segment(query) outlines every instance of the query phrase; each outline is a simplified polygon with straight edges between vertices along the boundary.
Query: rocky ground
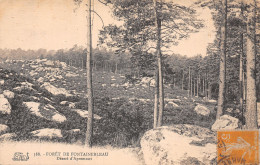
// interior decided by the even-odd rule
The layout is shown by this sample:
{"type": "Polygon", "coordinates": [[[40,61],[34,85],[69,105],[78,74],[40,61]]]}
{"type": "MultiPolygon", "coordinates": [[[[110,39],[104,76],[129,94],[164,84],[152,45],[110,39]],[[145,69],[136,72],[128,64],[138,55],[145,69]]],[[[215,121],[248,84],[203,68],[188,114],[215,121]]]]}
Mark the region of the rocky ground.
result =
{"type": "MultiPolygon", "coordinates": [[[[133,151],[140,161],[151,165],[153,160],[157,164],[190,164],[190,162],[197,162],[197,164],[207,164],[213,161],[213,163],[216,156],[214,151],[215,141],[215,131],[221,128],[229,128],[233,129],[241,127],[239,121],[234,116],[239,115],[239,111],[235,109],[231,109],[229,114],[222,116],[219,120],[215,122],[216,105],[216,100],[205,100],[201,98],[187,98],[187,91],[183,91],[177,88],[173,88],[169,85],[165,85],[165,98],[164,127],[152,130],[153,100],[153,92],[154,82],[152,78],[147,77],[142,79],[134,84],[125,81],[125,76],[119,74],[96,71],[94,71],[93,79],[94,87],[95,105],[94,126],[94,144],[99,146],[108,145],[126,148],[132,147],[133,151]],[[200,151],[195,153],[190,151],[200,151]]],[[[42,141],[63,142],[75,144],[81,144],[84,139],[87,117],[86,74],[84,70],[68,66],[64,63],[51,61],[44,59],[38,60],[25,61],[21,60],[15,61],[7,61],[1,64],[0,73],[0,141],[42,141]]]]}

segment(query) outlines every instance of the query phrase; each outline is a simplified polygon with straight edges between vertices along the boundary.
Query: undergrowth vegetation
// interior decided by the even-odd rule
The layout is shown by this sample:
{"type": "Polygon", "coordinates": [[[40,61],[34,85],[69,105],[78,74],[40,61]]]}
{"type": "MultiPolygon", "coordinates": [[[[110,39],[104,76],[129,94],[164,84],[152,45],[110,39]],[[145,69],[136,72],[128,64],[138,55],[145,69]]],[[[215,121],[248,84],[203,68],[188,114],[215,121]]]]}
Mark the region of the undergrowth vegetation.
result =
{"type": "MultiPolygon", "coordinates": [[[[12,107],[11,115],[0,115],[0,123],[6,123],[10,128],[10,132],[17,135],[16,140],[39,140],[32,136],[31,132],[43,128],[52,128],[61,129],[63,138],[45,139],[40,140],[48,140],[70,143],[79,142],[84,142],[87,122],[87,117],[82,117],[66,104],[63,105],[59,104],[63,101],[70,103],[75,103],[75,109],[88,110],[87,98],[79,95],[75,95],[67,97],[63,95],[54,96],[46,90],[40,87],[39,83],[31,78],[22,76],[11,70],[3,69],[0,72],[0,79],[5,80],[5,84],[1,86],[1,90],[9,90],[15,92],[15,97],[9,100],[12,107]],[[57,111],[66,117],[66,121],[59,123],[35,116],[30,111],[23,103],[31,101],[38,102],[44,105],[48,104],[54,106],[57,111]],[[32,89],[25,89],[18,91],[13,90],[15,87],[20,86],[21,82],[29,82],[33,84],[32,89]],[[81,130],[78,133],[72,134],[68,132],[75,129],[81,130]]],[[[152,129],[153,123],[153,88],[148,88],[138,85],[125,89],[121,87],[112,86],[109,84],[121,84],[125,82],[123,76],[112,73],[94,72],[94,92],[95,96],[94,101],[94,113],[102,118],[98,120],[94,119],[93,136],[93,144],[97,146],[111,145],[116,147],[139,146],[140,139],[146,130],[152,129]],[[149,100],[147,101],[141,101],[140,98],[149,100]],[[107,84],[103,88],[101,84],[107,84]]],[[[215,117],[215,105],[211,103],[205,104],[211,111],[210,116],[204,116],[196,114],[193,110],[196,105],[193,99],[189,98],[185,98],[188,93],[175,87],[166,86],[165,98],[181,98],[181,102],[177,103],[180,107],[176,108],[172,107],[164,109],[164,125],[183,124],[193,124],[208,128],[213,124],[215,117]]],[[[83,82],[84,73],[74,79],[66,80],[70,85],[66,88],[71,89],[72,83],[78,92],[84,93],[85,78],[83,82]],[[79,84],[75,85],[76,80],[81,80],[79,84]]],[[[203,103],[202,99],[195,97],[197,103],[203,103]]],[[[63,83],[59,82],[57,86],[63,83]]]]}

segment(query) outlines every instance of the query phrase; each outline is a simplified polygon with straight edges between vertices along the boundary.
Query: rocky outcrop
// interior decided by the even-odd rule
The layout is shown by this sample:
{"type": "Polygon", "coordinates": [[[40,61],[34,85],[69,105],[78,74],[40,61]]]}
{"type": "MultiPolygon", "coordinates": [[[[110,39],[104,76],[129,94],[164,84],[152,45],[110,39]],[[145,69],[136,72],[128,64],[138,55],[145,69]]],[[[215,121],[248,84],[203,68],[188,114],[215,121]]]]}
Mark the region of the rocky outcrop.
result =
{"type": "Polygon", "coordinates": [[[59,95],[72,96],[66,89],[62,88],[57,88],[49,83],[45,83],[42,85],[40,86],[45,89],[49,92],[54,95],[59,95]]]}
{"type": "Polygon", "coordinates": [[[239,128],[239,119],[233,117],[228,115],[224,115],[222,116],[218,119],[217,119],[213,125],[212,124],[211,130],[215,131],[223,129],[229,130],[233,130],[239,128]]]}
{"type": "Polygon", "coordinates": [[[3,114],[11,114],[11,106],[9,102],[2,93],[1,95],[0,93],[0,113],[3,114]]]}
{"type": "MultiPolygon", "coordinates": [[[[86,118],[88,117],[88,111],[79,109],[73,109],[71,110],[79,114],[81,117],[86,118]]],[[[101,120],[99,119],[103,119],[101,117],[95,114],[94,115],[94,119],[101,120]]]]}
{"type": "Polygon", "coordinates": [[[9,99],[13,99],[15,95],[14,93],[8,90],[4,90],[3,93],[4,96],[9,99]]]}
{"type": "Polygon", "coordinates": [[[215,160],[216,154],[215,134],[211,130],[197,126],[193,125],[179,124],[179,125],[159,127],[160,128],[153,129],[146,132],[141,139],[141,145],[144,158],[147,165],[159,165],[178,164],[182,164],[186,162],[190,162],[190,164],[198,163],[201,164],[209,164],[215,160]]]}
{"type": "Polygon", "coordinates": [[[51,139],[56,138],[61,138],[63,137],[62,133],[60,129],[49,128],[46,128],[37,130],[31,132],[32,136],[40,138],[49,138],[51,139]]]}
{"type": "Polygon", "coordinates": [[[210,112],[210,111],[206,106],[199,104],[194,108],[194,110],[197,114],[205,116],[209,116],[210,112]]]}
{"type": "Polygon", "coordinates": [[[18,136],[14,133],[6,133],[0,136],[0,141],[10,141],[14,139],[14,138],[18,136]]]}
{"type": "Polygon", "coordinates": [[[41,103],[35,102],[24,102],[23,104],[29,109],[31,113],[39,117],[44,118],[48,120],[60,123],[66,121],[66,117],[58,112],[53,106],[49,104],[45,105],[41,105],[41,103]]]}

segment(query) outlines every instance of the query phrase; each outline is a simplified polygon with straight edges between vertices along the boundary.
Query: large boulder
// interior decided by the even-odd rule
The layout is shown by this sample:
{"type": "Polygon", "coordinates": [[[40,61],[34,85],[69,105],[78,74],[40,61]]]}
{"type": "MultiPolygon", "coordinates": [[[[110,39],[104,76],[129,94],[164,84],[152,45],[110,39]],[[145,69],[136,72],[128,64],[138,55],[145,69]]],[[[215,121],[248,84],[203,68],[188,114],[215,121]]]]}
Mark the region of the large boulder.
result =
{"type": "Polygon", "coordinates": [[[205,116],[209,116],[210,112],[210,111],[206,106],[199,104],[194,108],[194,110],[197,114],[205,116]]]}
{"type": "Polygon", "coordinates": [[[60,129],[49,128],[46,128],[37,130],[31,132],[32,136],[42,138],[51,138],[49,139],[57,138],[61,138],[63,137],[62,133],[60,129]]]}
{"type": "Polygon", "coordinates": [[[66,89],[62,88],[57,88],[49,83],[45,82],[47,83],[45,83],[42,85],[40,86],[45,89],[49,92],[54,95],[59,95],[72,96],[66,89]]]}
{"type": "Polygon", "coordinates": [[[178,125],[161,127],[147,131],[141,139],[141,146],[145,162],[148,165],[160,165],[177,164],[181,164],[186,165],[188,161],[190,165],[195,163],[202,164],[209,164],[215,160],[216,156],[216,151],[215,134],[211,130],[197,126],[193,125],[183,124],[178,125]]]}
{"type": "Polygon", "coordinates": [[[215,131],[223,129],[229,130],[233,130],[239,128],[239,119],[233,117],[228,115],[224,115],[222,116],[218,119],[217,119],[213,125],[212,124],[211,130],[215,131]]]}
{"type": "Polygon", "coordinates": [[[0,124],[0,135],[4,134],[8,132],[10,131],[8,130],[10,130],[8,126],[3,124],[0,124]]]}
{"type": "Polygon", "coordinates": [[[0,141],[10,141],[14,139],[14,138],[18,136],[14,133],[6,133],[0,136],[0,141]]]}
{"type": "Polygon", "coordinates": [[[0,113],[3,114],[11,114],[11,106],[9,102],[2,93],[1,95],[0,93],[0,113]]]}
{"type": "Polygon", "coordinates": [[[52,121],[60,123],[66,121],[66,117],[58,112],[53,106],[49,104],[45,105],[41,105],[41,103],[35,102],[24,102],[23,104],[29,109],[31,113],[39,117],[52,121]]]}

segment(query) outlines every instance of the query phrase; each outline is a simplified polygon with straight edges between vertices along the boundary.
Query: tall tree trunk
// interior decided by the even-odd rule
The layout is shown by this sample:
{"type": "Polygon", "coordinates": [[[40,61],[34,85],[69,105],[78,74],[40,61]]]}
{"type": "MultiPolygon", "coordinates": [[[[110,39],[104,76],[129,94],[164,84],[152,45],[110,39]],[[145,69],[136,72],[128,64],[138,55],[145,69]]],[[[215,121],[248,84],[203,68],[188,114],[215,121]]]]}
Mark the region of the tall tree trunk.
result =
{"type": "Polygon", "coordinates": [[[153,128],[156,128],[158,124],[158,101],[159,91],[159,87],[158,89],[159,84],[158,79],[159,81],[158,74],[158,68],[155,73],[155,84],[154,99],[154,119],[153,128]]]}
{"type": "Polygon", "coordinates": [[[188,98],[191,94],[190,93],[190,89],[191,79],[190,69],[190,65],[189,67],[189,74],[188,87],[188,98]]]}
{"type": "Polygon", "coordinates": [[[190,75],[190,88],[189,86],[190,90],[190,97],[192,97],[192,75],[190,75]]]}
{"type": "Polygon", "coordinates": [[[153,0],[154,7],[155,23],[156,28],[157,46],[157,57],[158,65],[159,89],[159,111],[158,122],[158,126],[162,126],[163,124],[163,115],[164,103],[163,78],[162,68],[161,51],[161,18],[159,18],[158,13],[158,9],[159,11],[156,0],[153,0]]]}
{"type": "Polygon", "coordinates": [[[182,76],[182,92],[184,89],[184,71],[183,69],[182,76]]]}
{"type": "Polygon", "coordinates": [[[245,119],[246,119],[246,128],[249,129],[257,129],[257,113],[256,92],[256,44],[255,46],[256,41],[256,37],[255,33],[256,33],[255,29],[256,25],[256,0],[249,0],[245,2],[248,4],[247,16],[247,38],[246,36],[247,43],[246,56],[247,62],[246,66],[247,70],[247,99],[245,119]]]}
{"type": "Polygon", "coordinates": [[[197,76],[197,96],[199,96],[199,78],[197,76]]]}
{"type": "Polygon", "coordinates": [[[115,68],[115,73],[119,72],[118,71],[118,63],[116,61],[115,68]]]}
{"type": "Polygon", "coordinates": [[[88,147],[92,147],[92,143],[93,127],[93,113],[94,109],[93,100],[92,81],[92,71],[91,67],[92,49],[92,41],[91,22],[91,0],[88,0],[88,4],[87,2],[88,8],[87,29],[87,50],[89,50],[87,53],[87,64],[86,62],[87,68],[87,86],[88,104],[88,116],[87,127],[85,145],[88,147]]]}
{"type": "Polygon", "coordinates": [[[223,23],[221,26],[221,54],[220,61],[219,86],[218,104],[217,111],[216,119],[220,119],[219,118],[223,113],[223,112],[225,105],[225,97],[226,79],[226,44],[227,26],[227,0],[222,0],[223,7],[222,8],[223,19],[223,23]]]}
{"type": "Polygon", "coordinates": [[[193,95],[196,96],[196,79],[194,75],[194,77],[193,84],[194,82],[193,89],[193,95]]]}
{"type": "Polygon", "coordinates": [[[203,77],[202,82],[202,92],[204,96],[205,94],[205,77],[203,77]]]}
{"type": "MultiPolygon", "coordinates": [[[[240,103],[240,110],[242,114],[242,123],[244,123],[244,114],[243,101],[244,103],[243,96],[243,73],[244,75],[243,70],[243,66],[244,50],[244,37],[243,32],[242,30],[240,36],[241,48],[240,59],[239,74],[239,93],[240,93],[239,95],[240,99],[239,97],[240,103]]],[[[243,19],[243,14],[244,6],[242,1],[241,5],[241,9],[242,21],[243,19]]],[[[243,28],[243,27],[244,26],[240,27],[243,28]]]]}

